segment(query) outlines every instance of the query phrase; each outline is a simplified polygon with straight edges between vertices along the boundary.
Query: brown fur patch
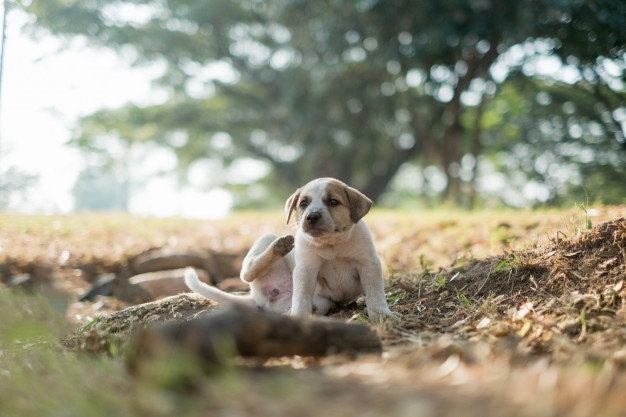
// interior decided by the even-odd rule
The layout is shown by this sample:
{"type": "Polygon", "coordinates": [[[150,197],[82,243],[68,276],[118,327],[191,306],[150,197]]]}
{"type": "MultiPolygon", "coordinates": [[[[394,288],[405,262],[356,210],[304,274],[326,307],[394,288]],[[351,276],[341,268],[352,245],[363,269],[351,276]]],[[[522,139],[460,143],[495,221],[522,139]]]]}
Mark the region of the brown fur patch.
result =
{"type": "Polygon", "coordinates": [[[285,207],[286,220],[286,224],[288,225],[291,217],[291,213],[296,209],[296,205],[298,204],[300,196],[301,189],[298,189],[287,199],[285,207]]]}
{"type": "Polygon", "coordinates": [[[350,216],[353,222],[356,223],[368,213],[373,203],[369,198],[355,188],[350,187],[342,182],[337,180],[331,180],[329,187],[329,194],[331,189],[337,194],[342,194],[341,198],[333,197],[335,198],[343,203],[347,200],[346,206],[349,207],[350,212],[350,216]]]}
{"type": "Polygon", "coordinates": [[[329,213],[332,217],[338,230],[344,230],[350,227],[354,223],[354,218],[352,215],[353,208],[347,194],[350,187],[337,180],[332,180],[328,185],[326,189],[325,202],[328,207],[329,213]],[[333,207],[327,203],[332,199],[339,201],[340,205],[333,207]]]}

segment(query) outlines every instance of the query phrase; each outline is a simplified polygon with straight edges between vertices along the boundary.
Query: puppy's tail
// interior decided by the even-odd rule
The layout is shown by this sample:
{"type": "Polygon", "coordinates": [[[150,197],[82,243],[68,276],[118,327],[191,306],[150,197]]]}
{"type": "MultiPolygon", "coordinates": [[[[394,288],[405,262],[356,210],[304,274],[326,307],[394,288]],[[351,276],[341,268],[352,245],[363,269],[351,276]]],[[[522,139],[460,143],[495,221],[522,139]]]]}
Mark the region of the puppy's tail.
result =
{"type": "Polygon", "coordinates": [[[224,305],[232,304],[236,304],[250,306],[254,306],[255,302],[252,295],[236,295],[225,292],[213,286],[211,286],[201,281],[193,268],[189,267],[185,269],[184,280],[187,287],[196,293],[204,297],[224,305]]]}

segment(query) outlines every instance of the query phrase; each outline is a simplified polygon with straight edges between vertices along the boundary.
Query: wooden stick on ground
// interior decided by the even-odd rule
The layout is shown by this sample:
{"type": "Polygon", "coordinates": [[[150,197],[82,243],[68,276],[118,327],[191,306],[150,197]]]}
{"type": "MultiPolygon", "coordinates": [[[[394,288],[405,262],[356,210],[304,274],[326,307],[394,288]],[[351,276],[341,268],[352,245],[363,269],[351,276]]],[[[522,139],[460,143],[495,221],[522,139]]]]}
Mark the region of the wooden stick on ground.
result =
{"type": "Polygon", "coordinates": [[[175,346],[194,353],[204,359],[215,363],[219,358],[219,349],[225,343],[235,348],[237,354],[246,357],[268,358],[297,355],[318,357],[338,353],[380,353],[382,349],[380,340],[375,332],[368,326],[325,318],[295,318],[279,314],[262,312],[252,308],[237,306],[223,311],[184,322],[153,326],[138,330],[134,335],[132,355],[129,359],[131,365],[134,360],[142,356],[152,357],[159,349],[175,346]]]}

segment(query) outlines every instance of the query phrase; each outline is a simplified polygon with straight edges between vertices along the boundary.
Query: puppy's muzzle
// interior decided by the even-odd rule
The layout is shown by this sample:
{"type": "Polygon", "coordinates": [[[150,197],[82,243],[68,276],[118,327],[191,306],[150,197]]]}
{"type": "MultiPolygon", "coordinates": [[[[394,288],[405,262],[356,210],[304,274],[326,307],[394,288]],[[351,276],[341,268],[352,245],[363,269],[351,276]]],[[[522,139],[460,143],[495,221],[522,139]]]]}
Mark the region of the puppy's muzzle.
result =
{"type": "Polygon", "coordinates": [[[321,213],[317,212],[311,212],[306,216],[306,220],[308,224],[312,226],[316,225],[321,218],[321,213]]]}

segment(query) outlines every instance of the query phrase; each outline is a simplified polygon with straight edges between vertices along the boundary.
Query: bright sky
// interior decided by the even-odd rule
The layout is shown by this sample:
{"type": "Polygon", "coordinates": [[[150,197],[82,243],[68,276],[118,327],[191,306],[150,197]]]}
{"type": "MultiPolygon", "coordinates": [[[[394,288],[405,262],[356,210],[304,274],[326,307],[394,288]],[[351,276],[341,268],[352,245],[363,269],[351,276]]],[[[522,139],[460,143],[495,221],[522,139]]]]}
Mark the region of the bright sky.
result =
{"type": "MultiPolygon", "coordinates": [[[[128,102],[147,103],[163,100],[163,93],[151,86],[150,81],[160,74],[158,66],[131,69],[114,51],[87,46],[85,40],[74,39],[69,46],[49,35],[34,41],[20,30],[28,18],[18,10],[11,10],[8,16],[3,73],[0,122],[0,138],[1,144],[0,173],[11,167],[39,177],[37,185],[23,198],[11,197],[9,209],[29,213],[67,213],[73,210],[72,188],[77,176],[85,164],[78,151],[64,144],[70,139],[79,118],[104,107],[115,108],[128,102]]],[[[175,178],[156,178],[141,192],[133,193],[129,209],[134,214],[152,216],[180,216],[200,218],[215,218],[225,216],[233,201],[227,192],[219,189],[201,193],[189,188],[178,191],[175,178]]]]}

